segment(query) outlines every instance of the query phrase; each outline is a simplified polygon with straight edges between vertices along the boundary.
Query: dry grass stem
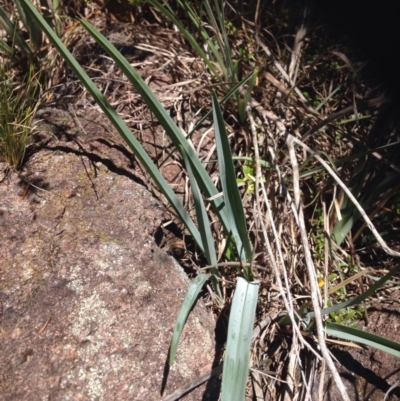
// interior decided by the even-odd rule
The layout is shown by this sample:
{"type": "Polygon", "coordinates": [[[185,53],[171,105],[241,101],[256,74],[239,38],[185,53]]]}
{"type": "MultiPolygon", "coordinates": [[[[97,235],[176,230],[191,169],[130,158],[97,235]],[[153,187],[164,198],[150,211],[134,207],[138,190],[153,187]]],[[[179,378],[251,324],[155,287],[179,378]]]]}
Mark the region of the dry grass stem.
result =
{"type": "Polygon", "coordinates": [[[332,177],[338,184],[343,190],[356,207],[365,221],[368,227],[382,248],[388,255],[396,257],[400,257],[400,253],[390,248],[383,239],[377,230],[365,211],[351,192],[343,182],[337,175],[329,165],[317,154],[300,140],[289,134],[287,139],[299,145],[303,148],[311,155],[320,162],[332,177]]]}
{"type": "Polygon", "coordinates": [[[306,265],[309,277],[312,304],[314,309],[318,340],[321,353],[329,368],[330,369],[336,385],[337,386],[344,401],[350,401],[347,391],[330,355],[329,351],[326,345],[325,336],[321,311],[321,296],[318,287],[314,264],[312,258],[306,230],[302,205],[301,206],[299,179],[300,180],[297,161],[293,144],[294,140],[293,136],[289,134],[287,137],[287,144],[293,172],[293,183],[294,199],[298,215],[299,227],[303,248],[306,265]]]}

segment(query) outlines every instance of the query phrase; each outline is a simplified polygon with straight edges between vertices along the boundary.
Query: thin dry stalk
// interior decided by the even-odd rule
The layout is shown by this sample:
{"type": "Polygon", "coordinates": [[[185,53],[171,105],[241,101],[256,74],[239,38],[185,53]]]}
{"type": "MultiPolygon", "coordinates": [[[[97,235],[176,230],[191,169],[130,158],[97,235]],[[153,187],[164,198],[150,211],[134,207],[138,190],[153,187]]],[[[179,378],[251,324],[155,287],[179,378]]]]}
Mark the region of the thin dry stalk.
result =
{"type": "Polygon", "coordinates": [[[292,401],[294,397],[294,393],[296,384],[295,380],[297,363],[296,363],[299,352],[297,344],[293,343],[289,355],[289,362],[288,362],[286,378],[287,386],[286,390],[283,395],[283,401],[292,401]]]}
{"type": "Polygon", "coordinates": [[[306,7],[303,17],[303,21],[299,29],[297,30],[292,51],[291,61],[289,67],[289,78],[296,82],[298,72],[300,64],[302,46],[307,33],[307,29],[305,25],[305,21],[307,14],[307,9],[306,7]]]}
{"type": "MultiPolygon", "coordinates": [[[[247,107],[247,115],[249,120],[253,138],[254,153],[256,162],[256,188],[255,192],[256,196],[256,207],[259,216],[263,216],[259,194],[259,188],[261,188],[268,211],[269,221],[274,237],[280,260],[281,269],[279,269],[278,264],[275,258],[266,228],[265,224],[262,218],[258,219],[261,227],[268,254],[271,261],[273,271],[278,284],[280,294],[282,298],[289,316],[292,322],[293,330],[293,342],[291,354],[294,356],[292,362],[297,361],[301,366],[300,359],[300,351],[301,345],[309,348],[319,360],[321,358],[304,339],[298,327],[296,322],[289,282],[280,243],[266,192],[262,183],[260,159],[258,146],[256,126],[252,115],[250,107],[247,107]],[[281,278],[281,271],[284,277],[286,290],[285,292],[281,278]]],[[[290,391],[285,394],[294,394],[295,363],[291,363],[289,371],[286,380],[290,391]]],[[[310,397],[308,386],[307,393],[310,397]]]]}
{"type": "Polygon", "coordinates": [[[290,137],[290,142],[295,143],[301,146],[321,163],[327,171],[335,180],[338,184],[343,190],[356,207],[374,236],[383,249],[388,255],[396,257],[400,257],[400,253],[390,248],[383,239],[380,235],[365,211],[351,192],[333,170],[322,158],[300,140],[289,134],[288,141],[290,137]]]}
{"type": "Polygon", "coordinates": [[[326,370],[326,364],[324,360],[322,362],[321,360],[321,365],[320,382],[318,388],[318,401],[323,401],[324,392],[323,391],[325,374],[326,370]]]}
{"type": "Polygon", "coordinates": [[[298,215],[299,227],[304,252],[304,256],[309,277],[310,284],[311,298],[315,315],[315,320],[320,349],[323,357],[330,369],[336,385],[344,401],[350,401],[348,394],[336,368],[326,345],[325,336],[321,312],[321,297],[318,288],[314,264],[312,258],[306,230],[303,211],[300,198],[299,173],[297,161],[294,148],[294,138],[290,133],[287,137],[287,144],[293,171],[293,184],[294,198],[298,215]]]}
{"type": "Polygon", "coordinates": [[[275,58],[272,53],[269,49],[263,42],[257,34],[256,33],[256,38],[257,42],[262,48],[267,55],[273,61],[274,65],[278,70],[281,74],[283,78],[287,81],[290,86],[293,87],[296,93],[303,102],[307,103],[306,99],[299,89],[297,88],[295,84],[290,78],[284,69],[280,64],[275,58]]]}

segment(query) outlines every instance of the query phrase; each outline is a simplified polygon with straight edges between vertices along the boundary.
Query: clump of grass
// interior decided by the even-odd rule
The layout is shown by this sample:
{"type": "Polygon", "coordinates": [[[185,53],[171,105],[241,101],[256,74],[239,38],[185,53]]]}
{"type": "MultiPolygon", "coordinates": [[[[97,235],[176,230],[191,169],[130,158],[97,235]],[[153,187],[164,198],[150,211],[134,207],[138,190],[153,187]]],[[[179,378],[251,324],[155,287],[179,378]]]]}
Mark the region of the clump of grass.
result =
{"type": "Polygon", "coordinates": [[[0,67],[0,160],[5,162],[17,169],[21,166],[25,153],[26,147],[32,132],[32,121],[37,105],[37,97],[40,91],[40,86],[36,75],[34,75],[32,69],[21,78],[17,76],[4,67],[0,67]]]}
{"type": "MultiPolygon", "coordinates": [[[[16,0],[6,2],[0,6],[0,28],[1,32],[0,39],[0,161],[4,161],[17,169],[21,166],[32,130],[32,120],[39,103],[39,96],[42,86],[52,81],[47,78],[50,70],[49,63],[54,63],[54,58],[50,58],[44,40],[41,29],[32,17],[28,8],[24,8],[22,1],[16,0]]],[[[61,33],[61,21],[58,13],[59,9],[59,2],[55,0],[52,2],[34,1],[45,19],[60,36],[61,33]]]]}

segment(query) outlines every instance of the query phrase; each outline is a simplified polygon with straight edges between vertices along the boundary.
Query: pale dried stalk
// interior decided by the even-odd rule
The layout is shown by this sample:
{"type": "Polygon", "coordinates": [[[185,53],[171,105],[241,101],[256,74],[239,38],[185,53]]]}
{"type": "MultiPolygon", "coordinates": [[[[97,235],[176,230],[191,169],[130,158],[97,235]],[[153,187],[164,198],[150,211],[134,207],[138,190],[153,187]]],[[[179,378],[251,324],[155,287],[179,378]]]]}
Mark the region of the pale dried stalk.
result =
{"type": "Polygon", "coordinates": [[[268,124],[269,120],[274,122],[276,126],[282,135],[286,133],[286,128],[283,122],[282,121],[276,114],[269,110],[265,110],[261,104],[258,101],[251,97],[249,101],[250,106],[256,110],[262,117],[263,115],[264,121],[268,124]]]}
{"type": "Polygon", "coordinates": [[[270,57],[275,66],[281,74],[282,76],[294,90],[299,97],[303,102],[307,102],[306,98],[304,96],[301,92],[296,86],[284,69],[280,64],[275,58],[272,53],[269,49],[261,40],[257,33],[256,34],[256,38],[257,42],[261,47],[267,55],[269,57],[270,57]]]}
{"type": "MultiPolygon", "coordinates": [[[[294,314],[293,305],[287,273],[285,268],[285,264],[280,245],[271,209],[269,205],[268,198],[261,178],[261,169],[256,129],[255,124],[250,107],[247,107],[247,115],[249,119],[252,133],[256,164],[256,188],[255,192],[256,196],[257,210],[259,217],[263,215],[260,207],[259,190],[261,187],[269,215],[270,225],[275,239],[283,274],[287,291],[285,292],[281,278],[281,274],[277,263],[275,259],[263,219],[259,218],[259,223],[262,229],[263,234],[268,254],[270,258],[273,271],[277,281],[279,290],[284,303],[285,307],[292,322],[293,330],[293,345],[292,350],[295,351],[296,359],[300,362],[298,342],[297,337],[300,342],[314,353],[319,360],[321,358],[318,354],[303,338],[297,325],[294,314]]],[[[291,365],[293,368],[287,375],[287,380],[290,392],[293,394],[295,382],[292,379],[294,376],[294,365],[291,365]]],[[[310,397],[309,391],[307,392],[310,397]]]]}
{"type": "Polygon", "coordinates": [[[325,342],[325,335],[321,312],[321,298],[317,283],[314,264],[312,258],[308,239],[305,224],[303,210],[301,203],[300,195],[299,176],[298,166],[294,148],[294,137],[288,133],[287,138],[287,144],[293,171],[293,184],[294,198],[298,216],[300,235],[303,247],[304,255],[310,283],[311,298],[314,310],[316,327],[320,350],[323,357],[331,372],[336,385],[344,401],[350,401],[347,391],[341,379],[332,359],[325,342]]]}
{"type": "Polygon", "coordinates": [[[326,364],[324,360],[321,363],[320,384],[319,382],[318,391],[318,401],[323,401],[324,396],[323,391],[325,379],[325,376],[326,364]]]}
{"type": "MultiPolygon", "coordinates": [[[[297,327],[294,317],[294,312],[292,307],[293,303],[291,297],[290,290],[285,268],[281,258],[282,271],[284,272],[285,278],[285,282],[287,291],[285,292],[280,277],[279,269],[266,233],[266,229],[262,218],[260,218],[258,223],[262,226],[267,249],[274,271],[275,276],[277,279],[281,295],[284,301],[285,306],[292,320],[293,327],[297,327]],[[285,298],[287,293],[289,299],[285,298]]],[[[263,216],[260,205],[259,192],[259,185],[262,181],[261,172],[261,167],[259,161],[259,153],[257,137],[257,133],[254,120],[251,114],[249,106],[247,109],[247,115],[249,119],[253,138],[253,145],[255,149],[256,170],[255,183],[256,188],[255,192],[256,196],[256,209],[259,216],[263,216]]],[[[294,381],[295,366],[294,362],[296,358],[296,353],[299,353],[297,344],[295,331],[294,331],[292,347],[290,353],[290,361],[288,367],[288,371],[286,375],[286,381],[287,389],[284,393],[284,397],[283,401],[290,401],[294,393],[295,384],[294,381]]],[[[269,215],[271,227],[274,227],[274,222],[271,214],[269,215]]],[[[269,203],[267,197],[265,195],[265,201],[268,206],[269,203]]],[[[280,249],[279,243],[277,240],[277,248],[280,249]]]]}
{"type": "Polygon", "coordinates": [[[292,401],[295,395],[294,392],[296,384],[295,382],[296,364],[298,357],[298,349],[297,345],[293,341],[291,349],[289,353],[289,362],[288,362],[286,378],[287,386],[288,387],[284,393],[283,401],[292,401]]]}
{"type": "Polygon", "coordinates": [[[386,243],[383,239],[378,232],[370,219],[362,207],[354,196],[329,165],[317,154],[300,140],[289,134],[287,139],[291,138],[290,141],[294,142],[302,147],[320,162],[331,176],[333,177],[338,184],[343,190],[356,207],[365,221],[367,225],[382,248],[388,255],[396,257],[400,257],[400,252],[391,249],[386,243]]]}
{"type": "Polygon", "coordinates": [[[252,369],[251,374],[253,377],[253,386],[255,394],[255,397],[253,397],[257,400],[264,400],[264,396],[262,388],[262,378],[259,372],[253,370],[252,369]]]}
{"type": "Polygon", "coordinates": [[[290,79],[294,82],[296,82],[297,77],[300,64],[301,54],[301,50],[307,33],[307,29],[304,23],[304,18],[305,20],[306,15],[304,15],[302,24],[296,33],[293,47],[291,55],[291,60],[290,62],[288,75],[290,79]]]}

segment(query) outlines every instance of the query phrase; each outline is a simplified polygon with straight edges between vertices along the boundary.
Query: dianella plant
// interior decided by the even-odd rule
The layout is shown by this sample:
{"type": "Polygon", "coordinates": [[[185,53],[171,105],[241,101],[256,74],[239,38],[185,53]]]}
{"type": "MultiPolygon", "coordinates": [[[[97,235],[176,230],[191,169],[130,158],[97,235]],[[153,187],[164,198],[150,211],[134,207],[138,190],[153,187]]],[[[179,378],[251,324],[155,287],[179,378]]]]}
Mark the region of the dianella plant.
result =
{"type": "MultiPolygon", "coordinates": [[[[250,266],[253,256],[252,248],[249,240],[244,212],[237,185],[229,143],[217,95],[212,92],[212,110],[217,148],[219,171],[221,183],[221,192],[215,185],[187,139],[173,121],[167,112],[137,72],[106,38],[85,20],[80,20],[83,26],[104,50],[115,62],[134,86],[163,127],[184,160],[191,184],[195,203],[197,225],[192,219],[139,142],[79,64],[73,57],[44,18],[28,0],[21,0],[23,7],[40,27],[65,60],[129,146],[188,230],[209,264],[214,265],[218,262],[209,220],[203,198],[208,198],[225,231],[227,240],[241,265],[238,269],[238,277],[230,315],[227,346],[224,365],[222,385],[222,400],[231,401],[244,399],[249,369],[250,344],[258,295],[258,282],[254,281],[250,266]]],[[[179,338],[188,315],[203,285],[210,279],[214,284],[217,294],[221,294],[218,282],[218,269],[213,269],[210,274],[199,274],[190,287],[181,308],[174,331],[169,353],[169,365],[174,362],[179,338]]]]}
{"type": "Polygon", "coordinates": [[[246,109],[253,89],[256,82],[258,73],[256,69],[242,80],[240,65],[241,62],[239,53],[234,59],[232,48],[228,37],[224,7],[224,1],[219,0],[196,2],[177,0],[176,3],[192,23],[197,35],[194,35],[188,28],[179,18],[177,14],[168,3],[167,1],[157,0],[147,0],[147,2],[157,9],[173,23],[180,31],[200,57],[207,67],[215,79],[217,84],[226,92],[228,98],[232,96],[234,97],[240,122],[243,123],[246,118],[246,109]],[[243,84],[248,83],[245,90],[243,84]]]}
{"type": "MultiPolygon", "coordinates": [[[[42,57],[47,53],[41,48],[45,45],[42,29],[29,10],[23,4],[20,0],[6,1],[4,5],[0,5],[0,25],[5,31],[8,39],[0,38],[0,51],[14,62],[21,62],[23,59],[31,61],[42,57]]],[[[43,0],[39,0],[37,5],[41,8],[42,16],[49,25],[54,28],[55,31],[59,36],[61,32],[61,21],[58,14],[59,3],[58,0],[51,1],[43,0]]]]}

